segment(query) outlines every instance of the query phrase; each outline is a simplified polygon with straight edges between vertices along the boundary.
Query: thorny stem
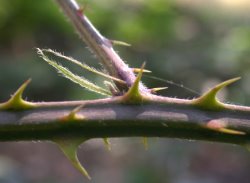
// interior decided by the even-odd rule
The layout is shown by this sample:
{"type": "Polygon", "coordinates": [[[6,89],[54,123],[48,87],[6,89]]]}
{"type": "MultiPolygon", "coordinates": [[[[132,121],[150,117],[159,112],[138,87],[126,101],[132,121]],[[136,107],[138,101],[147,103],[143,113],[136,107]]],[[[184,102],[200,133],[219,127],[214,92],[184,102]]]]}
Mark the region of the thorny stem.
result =
{"type": "Polygon", "coordinates": [[[80,171],[86,176],[90,178],[87,172],[80,164],[76,155],[76,149],[80,142],[93,138],[124,137],[164,137],[211,141],[228,143],[249,146],[250,142],[250,107],[239,106],[226,104],[217,101],[216,96],[217,92],[224,87],[238,80],[240,78],[234,78],[221,83],[210,90],[202,96],[196,99],[190,100],[162,97],[151,94],[149,90],[139,82],[144,68],[143,65],[136,79],[132,70],[127,66],[113,49],[112,42],[104,37],[99,33],[80,9],[75,0],[56,0],[74,25],[82,38],[107,69],[110,75],[119,79],[125,81],[126,85],[114,81],[117,87],[121,91],[120,96],[97,100],[85,101],[51,102],[31,103],[22,99],[22,95],[25,88],[29,82],[29,80],[24,83],[7,102],[0,103],[0,141],[39,140],[50,140],[56,142],[62,149],[65,154],[80,171]],[[65,139],[70,142],[71,147],[65,146],[65,139]]]}
{"type": "Polygon", "coordinates": [[[14,111],[0,111],[0,141],[33,140],[50,140],[56,138],[79,138],[77,137],[86,138],[123,137],[141,136],[144,137],[165,137],[212,141],[244,145],[249,143],[250,139],[250,121],[249,108],[233,106],[229,105],[227,109],[218,112],[212,111],[206,111],[197,109],[190,106],[188,100],[173,99],[172,104],[167,100],[161,97],[157,97],[153,98],[151,103],[140,105],[128,105],[120,104],[121,97],[114,98],[86,101],[47,103],[36,103],[37,107],[34,109],[16,112],[14,111]],[[62,120],[66,116],[77,106],[84,104],[84,107],[76,115],[85,117],[80,119],[66,121],[62,120]],[[218,131],[220,127],[225,127],[232,130],[242,132],[237,134],[218,131]]]}
{"type": "MultiPolygon", "coordinates": [[[[1,104],[2,108],[0,111],[0,141],[35,140],[52,140],[56,138],[75,138],[79,137],[87,139],[92,138],[121,137],[141,136],[144,137],[162,137],[181,138],[197,140],[215,141],[242,145],[250,142],[250,107],[223,104],[223,108],[218,111],[207,110],[196,106],[193,100],[188,100],[156,96],[148,93],[147,88],[140,84],[140,93],[139,97],[142,97],[141,103],[128,104],[126,102],[128,95],[119,96],[100,100],[82,101],[56,102],[33,103],[28,105],[29,109],[20,108],[24,100],[16,100],[20,103],[15,104],[14,108],[4,108],[9,105],[13,105],[13,101],[1,104]],[[81,105],[85,106],[77,112],[76,118],[67,118],[76,107],[81,105]]],[[[66,13],[77,29],[81,36],[107,68],[111,75],[124,80],[127,84],[127,88],[133,88],[136,79],[132,71],[120,58],[113,49],[110,41],[103,37],[92,25],[85,15],[82,15],[81,10],[74,0],[56,0],[66,13]]],[[[238,78],[223,83],[217,87],[217,91],[212,90],[204,96],[214,96],[219,89],[237,80],[238,78]]],[[[27,83],[18,90],[17,96],[21,96],[24,87],[27,83]]],[[[117,83],[120,89],[124,86],[117,83]]],[[[197,99],[199,105],[204,107],[197,99]]],[[[213,108],[215,103],[211,103],[213,108]]]]}
{"type": "MultiPolygon", "coordinates": [[[[133,84],[135,80],[135,76],[131,68],[128,67],[120,57],[113,49],[112,41],[111,41],[103,36],[98,31],[91,23],[87,17],[79,6],[75,0],[56,0],[56,1],[75,27],[80,36],[91,49],[97,57],[105,67],[111,76],[118,78],[125,81],[126,85],[116,82],[115,81],[116,85],[120,91],[127,91],[129,87],[133,84]]],[[[141,92],[149,92],[144,85],[140,84],[140,88],[141,92]]]]}

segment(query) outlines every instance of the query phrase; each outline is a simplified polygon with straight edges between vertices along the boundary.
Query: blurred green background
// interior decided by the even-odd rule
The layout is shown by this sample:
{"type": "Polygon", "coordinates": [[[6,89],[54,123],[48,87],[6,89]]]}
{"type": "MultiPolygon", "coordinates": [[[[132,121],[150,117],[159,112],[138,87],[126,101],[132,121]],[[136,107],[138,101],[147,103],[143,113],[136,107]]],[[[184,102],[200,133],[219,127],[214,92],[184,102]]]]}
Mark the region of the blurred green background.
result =
{"type": "MultiPolygon", "coordinates": [[[[154,73],[150,75],[172,81],[201,93],[214,84],[233,77],[241,76],[242,80],[231,86],[222,92],[220,97],[226,101],[237,104],[250,105],[250,4],[249,0],[147,0],[80,0],[81,5],[87,5],[85,12],[100,31],[106,37],[131,43],[132,47],[117,47],[116,49],[124,60],[132,67],[139,67],[146,60],[146,67],[154,73]]],[[[91,99],[102,97],[85,90],[58,75],[55,71],[37,56],[35,48],[50,48],[64,53],[97,68],[101,68],[99,64],[59,10],[54,1],[50,0],[37,1],[31,0],[0,0],[0,101],[5,101],[23,81],[29,78],[33,80],[25,94],[30,101],[49,101],[91,99]]],[[[83,145],[79,152],[80,159],[91,174],[93,183],[222,183],[249,183],[250,155],[244,148],[231,145],[170,139],[151,139],[149,151],[145,151],[139,138],[133,139],[112,139],[112,152],[107,151],[100,140],[93,140],[83,145]]],[[[0,183],[74,183],[87,182],[71,165],[57,148],[51,143],[20,142],[16,143],[0,143],[0,183]]],[[[168,86],[167,90],[159,94],[163,95],[182,98],[192,98],[198,95],[193,92],[189,92],[187,89],[145,77],[143,80],[148,87],[168,86]]],[[[95,82],[102,83],[101,78],[81,73],[95,82]]]]}

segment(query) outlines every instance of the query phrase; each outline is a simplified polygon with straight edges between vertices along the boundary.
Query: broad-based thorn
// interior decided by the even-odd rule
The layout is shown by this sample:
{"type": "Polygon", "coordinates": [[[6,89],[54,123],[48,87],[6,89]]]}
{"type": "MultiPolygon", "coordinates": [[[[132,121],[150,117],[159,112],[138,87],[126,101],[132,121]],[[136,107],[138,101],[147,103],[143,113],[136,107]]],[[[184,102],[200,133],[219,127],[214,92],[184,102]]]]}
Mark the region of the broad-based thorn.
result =
{"type": "Polygon", "coordinates": [[[8,101],[0,104],[0,110],[19,110],[30,109],[35,107],[35,104],[31,102],[25,101],[22,97],[24,91],[28,85],[31,81],[31,79],[29,79],[23,83],[11,97],[8,101]]]}
{"type": "Polygon", "coordinates": [[[239,77],[231,79],[230,79],[219,84],[214,87],[200,97],[191,101],[193,105],[197,107],[202,108],[209,110],[220,110],[225,108],[224,104],[217,99],[216,96],[219,91],[225,87],[239,80],[241,78],[239,77]]]}
{"type": "Polygon", "coordinates": [[[246,135],[246,133],[245,132],[233,129],[230,129],[226,123],[222,121],[221,121],[218,119],[214,119],[210,121],[204,126],[207,128],[218,132],[234,135],[246,135]]]}
{"type": "Polygon", "coordinates": [[[85,141],[86,141],[86,139],[82,140],[83,139],[66,139],[68,140],[60,139],[61,140],[56,139],[58,140],[53,140],[60,148],[64,154],[70,161],[74,167],[80,171],[86,178],[90,180],[91,178],[87,171],[86,170],[79,161],[78,159],[77,152],[78,146],[85,141]]]}
{"type": "Polygon", "coordinates": [[[86,118],[82,115],[77,114],[84,106],[84,104],[83,104],[81,105],[80,105],[75,108],[71,111],[70,112],[70,113],[65,116],[61,118],[61,121],[65,121],[78,120],[82,120],[86,118]]]}
{"type": "Polygon", "coordinates": [[[137,76],[134,82],[127,92],[123,95],[123,99],[122,102],[125,103],[141,103],[143,100],[143,96],[141,94],[140,87],[140,83],[142,76],[145,65],[145,63],[143,63],[143,64],[140,71],[137,76]]]}

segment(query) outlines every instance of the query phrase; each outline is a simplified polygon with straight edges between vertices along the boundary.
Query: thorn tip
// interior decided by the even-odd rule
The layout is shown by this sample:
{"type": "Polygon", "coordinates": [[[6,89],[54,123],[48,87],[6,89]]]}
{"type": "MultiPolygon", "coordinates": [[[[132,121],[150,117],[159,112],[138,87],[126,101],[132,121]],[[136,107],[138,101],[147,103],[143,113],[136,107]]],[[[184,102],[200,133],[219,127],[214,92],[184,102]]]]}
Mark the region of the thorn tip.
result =
{"type": "Polygon", "coordinates": [[[81,140],[83,139],[72,139],[68,140],[56,139],[58,140],[54,140],[54,141],[59,147],[67,158],[69,159],[73,166],[81,172],[87,179],[91,180],[91,178],[87,171],[79,161],[78,158],[77,153],[77,149],[80,144],[87,140],[88,139],[81,140]]]}
{"type": "Polygon", "coordinates": [[[30,78],[24,82],[16,91],[10,98],[8,101],[0,104],[0,110],[20,110],[29,109],[35,107],[35,104],[27,101],[22,98],[23,93],[26,88],[31,81],[31,78],[30,78]]]}
{"type": "Polygon", "coordinates": [[[197,107],[206,109],[211,110],[220,110],[225,108],[225,105],[216,98],[217,93],[222,89],[227,86],[239,80],[241,78],[239,77],[235,77],[237,78],[230,79],[223,82],[217,85],[204,94],[200,97],[192,100],[192,104],[197,107]]]}
{"type": "Polygon", "coordinates": [[[113,45],[117,45],[130,47],[132,45],[130,44],[122,41],[114,40],[110,40],[111,44],[113,45]]]}
{"type": "Polygon", "coordinates": [[[123,102],[126,103],[141,103],[143,101],[143,97],[140,90],[140,83],[142,76],[145,65],[145,61],[142,65],[142,66],[139,73],[138,74],[134,82],[127,92],[123,97],[123,102]]]}
{"type": "Polygon", "coordinates": [[[155,93],[159,91],[167,89],[169,87],[156,87],[158,88],[153,88],[149,89],[151,90],[151,93],[155,93]]]}
{"type": "Polygon", "coordinates": [[[82,115],[77,115],[77,114],[85,105],[86,104],[82,104],[76,107],[71,111],[70,112],[70,113],[65,116],[60,120],[64,122],[66,121],[75,120],[82,120],[86,118],[82,115]]]}

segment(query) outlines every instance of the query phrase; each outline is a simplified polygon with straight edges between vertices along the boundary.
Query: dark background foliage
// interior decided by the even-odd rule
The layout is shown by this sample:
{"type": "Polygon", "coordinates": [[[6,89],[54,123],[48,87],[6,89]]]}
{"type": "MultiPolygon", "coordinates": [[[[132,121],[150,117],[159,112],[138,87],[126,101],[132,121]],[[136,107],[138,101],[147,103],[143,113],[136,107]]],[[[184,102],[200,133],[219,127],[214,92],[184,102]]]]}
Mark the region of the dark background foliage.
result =
{"type": "MultiPolygon", "coordinates": [[[[132,47],[117,47],[116,49],[131,67],[139,67],[145,60],[147,69],[153,71],[151,75],[165,79],[192,89],[200,93],[204,92],[209,86],[232,77],[241,76],[242,80],[222,92],[221,98],[234,104],[250,105],[250,17],[249,13],[250,7],[248,0],[240,0],[236,1],[226,0],[199,1],[195,0],[119,0],[80,0],[81,5],[87,5],[85,12],[104,36],[109,38],[125,41],[132,44],[132,47]]],[[[89,64],[94,67],[102,68],[83,43],[52,0],[35,1],[31,0],[0,0],[0,101],[5,101],[23,81],[31,77],[33,80],[25,94],[31,101],[49,101],[91,99],[102,97],[85,90],[58,75],[55,71],[37,56],[35,48],[51,48],[89,64]]],[[[113,151],[108,153],[99,140],[93,140],[83,146],[79,151],[80,158],[90,172],[93,178],[92,182],[151,183],[231,183],[238,182],[247,183],[249,179],[250,155],[245,149],[230,145],[169,139],[151,139],[149,151],[144,151],[139,139],[135,139],[112,139],[113,151]]],[[[54,145],[47,143],[41,143],[20,142],[18,143],[0,143],[0,182],[9,183],[57,183],[80,182],[84,181],[79,173],[75,170],[54,145]]],[[[167,90],[159,94],[163,95],[182,98],[191,98],[196,97],[197,93],[189,92],[187,89],[145,77],[143,80],[148,87],[168,86],[167,90]]],[[[98,83],[102,83],[102,78],[84,73],[80,74],[98,83]]]]}

